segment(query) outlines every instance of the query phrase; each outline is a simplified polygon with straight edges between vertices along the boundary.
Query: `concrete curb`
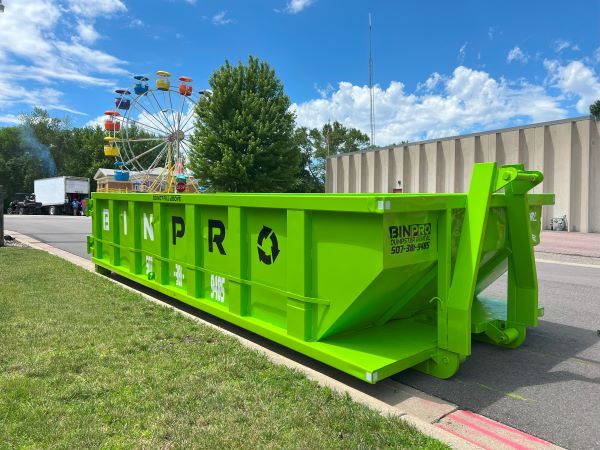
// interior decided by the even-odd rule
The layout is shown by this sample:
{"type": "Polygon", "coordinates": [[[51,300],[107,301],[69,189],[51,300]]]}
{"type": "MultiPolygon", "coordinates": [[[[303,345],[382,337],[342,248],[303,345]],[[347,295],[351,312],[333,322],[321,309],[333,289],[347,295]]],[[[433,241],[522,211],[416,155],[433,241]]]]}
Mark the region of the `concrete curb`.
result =
{"type": "MultiPolygon", "coordinates": [[[[265,355],[271,362],[285,366],[301,372],[309,379],[342,394],[348,394],[353,400],[385,415],[400,417],[423,433],[443,442],[452,448],[463,450],[500,448],[507,445],[513,448],[560,448],[551,444],[481,416],[461,410],[455,405],[400,383],[387,379],[375,385],[371,385],[349,378],[343,380],[325,374],[260,345],[246,338],[171,305],[109,277],[103,277],[131,291],[160,306],[170,308],[190,319],[219,331],[236,339],[243,345],[265,355]],[[463,413],[471,414],[486,421],[485,426],[494,429],[493,425],[497,424],[496,428],[502,428],[502,434],[511,436],[494,440],[494,436],[500,436],[488,431],[481,432],[481,426],[465,426],[458,422],[462,416],[452,417],[463,413]],[[528,443],[535,443],[529,447],[528,443]]],[[[62,258],[78,266],[95,273],[95,267],[92,262],[17,232],[6,230],[5,233],[11,235],[17,240],[32,247],[62,258]]]]}

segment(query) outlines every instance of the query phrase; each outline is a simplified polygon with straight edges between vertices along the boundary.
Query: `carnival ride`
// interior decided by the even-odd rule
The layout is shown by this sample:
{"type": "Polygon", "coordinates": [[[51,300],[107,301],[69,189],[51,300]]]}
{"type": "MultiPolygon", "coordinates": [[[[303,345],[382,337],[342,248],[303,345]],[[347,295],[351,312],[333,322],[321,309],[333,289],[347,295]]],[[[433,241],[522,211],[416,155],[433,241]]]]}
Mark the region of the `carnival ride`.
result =
{"type": "MultiPolygon", "coordinates": [[[[131,89],[117,89],[114,108],[105,112],[104,128],[106,132],[104,148],[105,156],[115,158],[114,181],[130,186],[125,191],[156,192],[198,192],[197,183],[185,167],[190,147],[189,139],[194,127],[195,101],[192,97],[193,91],[192,78],[185,76],[178,77],[179,85],[172,86],[170,73],[162,70],[156,72],[157,78],[153,87],[148,77],[140,75],[134,76],[134,83],[131,89]]],[[[206,91],[199,91],[200,95],[205,95],[206,91]]]]}

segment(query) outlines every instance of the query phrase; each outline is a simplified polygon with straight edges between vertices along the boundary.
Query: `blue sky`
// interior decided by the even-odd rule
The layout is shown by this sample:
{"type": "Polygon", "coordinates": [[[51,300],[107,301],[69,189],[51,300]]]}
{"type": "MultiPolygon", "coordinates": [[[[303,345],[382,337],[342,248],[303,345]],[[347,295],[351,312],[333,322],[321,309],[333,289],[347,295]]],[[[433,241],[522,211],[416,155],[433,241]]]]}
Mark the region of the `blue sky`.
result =
{"type": "Polygon", "coordinates": [[[368,54],[368,13],[372,12],[376,124],[376,144],[383,145],[401,141],[437,137],[587,114],[589,103],[600,97],[600,8],[598,2],[519,1],[490,2],[474,1],[433,1],[425,2],[294,0],[241,1],[210,0],[3,0],[6,10],[0,17],[0,127],[16,123],[18,114],[36,106],[47,108],[55,116],[70,115],[75,126],[94,122],[106,110],[111,108],[114,88],[131,86],[133,73],[152,76],[157,69],[193,77],[196,89],[208,88],[207,78],[226,58],[235,62],[252,54],[268,61],[283,81],[300,125],[319,126],[331,119],[369,132],[368,54]]]}

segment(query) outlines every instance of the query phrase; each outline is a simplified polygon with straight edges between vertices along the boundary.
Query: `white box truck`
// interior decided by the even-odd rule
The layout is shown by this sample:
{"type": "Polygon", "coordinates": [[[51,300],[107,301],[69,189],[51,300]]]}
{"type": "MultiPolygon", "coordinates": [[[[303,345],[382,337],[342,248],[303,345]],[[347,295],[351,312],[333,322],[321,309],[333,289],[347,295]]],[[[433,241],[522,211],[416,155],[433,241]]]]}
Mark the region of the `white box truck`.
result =
{"type": "Polygon", "coordinates": [[[89,197],[90,191],[90,183],[89,178],[75,177],[69,176],[58,177],[34,180],[34,191],[36,201],[42,203],[42,212],[48,214],[54,215],[61,214],[72,214],[71,202],[75,199],[80,201],[85,198],[89,197]]]}

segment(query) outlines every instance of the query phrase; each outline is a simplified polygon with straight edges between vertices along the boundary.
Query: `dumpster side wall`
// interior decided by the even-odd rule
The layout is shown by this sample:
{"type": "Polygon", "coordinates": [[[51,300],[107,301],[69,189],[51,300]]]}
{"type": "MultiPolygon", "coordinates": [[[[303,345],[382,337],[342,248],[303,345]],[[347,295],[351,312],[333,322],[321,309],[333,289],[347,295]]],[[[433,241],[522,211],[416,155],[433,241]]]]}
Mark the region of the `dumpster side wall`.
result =
{"type": "MultiPolygon", "coordinates": [[[[245,316],[308,341],[321,339],[338,333],[368,327],[381,320],[413,282],[434,268],[437,258],[437,212],[370,213],[293,210],[286,209],[187,204],[183,201],[171,202],[146,201],[139,193],[130,197],[104,194],[104,198],[95,195],[93,217],[94,259],[136,277],[140,277],[240,316],[245,316]]],[[[420,202],[408,197],[405,202],[420,202]]],[[[415,303],[413,297],[402,300],[415,303]]],[[[423,308],[432,308],[426,301],[423,308]]]]}
{"type": "MultiPolygon", "coordinates": [[[[112,199],[94,199],[93,232],[95,239],[93,254],[96,261],[148,280],[240,316],[246,316],[305,340],[314,340],[326,334],[343,331],[337,323],[339,318],[383,270],[382,215],[373,213],[331,212],[207,205],[112,199]]],[[[360,326],[360,320],[354,320],[352,326],[360,326]]],[[[367,308],[374,309],[372,303],[367,308]]]]}
{"type": "MultiPolygon", "coordinates": [[[[178,196],[178,202],[154,202],[139,195],[102,195],[106,198],[95,196],[93,219],[94,259],[137,277],[141,277],[240,316],[247,316],[308,341],[322,339],[336,334],[380,324],[393,318],[405,318],[435,307],[430,301],[436,294],[437,261],[439,257],[438,240],[438,222],[442,216],[440,211],[426,211],[378,213],[341,212],[196,204],[187,203],[178,196]]],[[[491,208],[482,249],[482,262],[486,263],[506,247],[506,216],[504,207],[491,208]]],[[[464,209],[454,209],[452,221],[451,259],[455,258],[464,216],[464,209]]],[[[419,203],[420,199],[404,197],[403,203],[419,203]]]]}

